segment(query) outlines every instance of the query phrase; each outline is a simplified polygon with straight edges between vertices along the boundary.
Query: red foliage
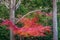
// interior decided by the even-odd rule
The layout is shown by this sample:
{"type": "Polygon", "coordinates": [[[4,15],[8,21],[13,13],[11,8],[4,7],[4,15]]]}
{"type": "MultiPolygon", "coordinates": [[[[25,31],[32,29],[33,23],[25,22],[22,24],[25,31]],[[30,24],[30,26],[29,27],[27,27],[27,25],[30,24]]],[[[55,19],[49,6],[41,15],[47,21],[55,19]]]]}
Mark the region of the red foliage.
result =
{"type": "Polygon", "coordinates": [[[30,19],[26,18],[24,18],[20,21],[24,24],[23,27],[19,28],[15,25],[13,24],[15,23],[11,23],[13,22],[9,20],[5,20],[2,24],[4,25],[8,25],[10,29],[13,29],[13,33],[16,34],[17,34],[21,36],[27,37],[28,36],[46,36],[45,32],[46,34],[46,32],[50,33],[51,31],[51,27],[49,26],[44,26],[40,24],[39,24],[35,22],[39,19],[35,18],[30,19]]]}

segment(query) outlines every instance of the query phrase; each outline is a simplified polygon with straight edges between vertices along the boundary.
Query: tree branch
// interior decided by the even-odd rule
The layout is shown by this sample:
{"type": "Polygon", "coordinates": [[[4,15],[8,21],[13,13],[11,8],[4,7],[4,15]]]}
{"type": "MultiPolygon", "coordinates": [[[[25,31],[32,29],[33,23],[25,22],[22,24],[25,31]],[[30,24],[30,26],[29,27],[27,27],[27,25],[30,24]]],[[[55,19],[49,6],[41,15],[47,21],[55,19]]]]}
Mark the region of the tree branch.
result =
{"type": "Polygon", "coordinates": [[[40,10],[33,10],[35,11],[31,11],[24,15],[19,19],[18,19],[16,23],[17,23],[22,19],[28,15],[32,13],[38,11],[42,11],[40,10]]]}
{"type": "Polygon", "coordinates": [[[21,4],[21,0],[19,0],[16,5],[16,9],[18,9],[19,5],[21,4]]]}
{"type": "Polygon", "coordinates": [[[4,3],[7,8],[9,9],[9,3],[5,3],[7,2],[4,3]]]}
{"type": "Polygon", "coordinates": [[[1,4],[4,4],[9,10],[9,1],[7,0],[2,0],[1,4]]]}

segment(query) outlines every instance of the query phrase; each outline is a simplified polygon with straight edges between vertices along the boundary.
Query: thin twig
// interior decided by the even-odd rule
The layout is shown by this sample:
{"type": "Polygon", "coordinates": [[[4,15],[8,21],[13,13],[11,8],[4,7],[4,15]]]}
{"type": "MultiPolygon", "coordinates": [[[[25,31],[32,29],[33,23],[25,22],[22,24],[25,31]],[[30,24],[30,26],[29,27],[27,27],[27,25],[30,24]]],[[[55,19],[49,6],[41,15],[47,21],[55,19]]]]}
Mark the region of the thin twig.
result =
{"type": "Polygon", "coordinates": [[[16,10],[18,8],[21,3],[21,0],[19,0],[16,5],[16,10]]]}
{"type": "Polygon", "coordinates": [[[31,11],[21,17],[21,18],[17,20],[17,23],[22,19],[28,15],[32,13],[38,11],[42,11],[40,10],[35,10],[31,11]]]}

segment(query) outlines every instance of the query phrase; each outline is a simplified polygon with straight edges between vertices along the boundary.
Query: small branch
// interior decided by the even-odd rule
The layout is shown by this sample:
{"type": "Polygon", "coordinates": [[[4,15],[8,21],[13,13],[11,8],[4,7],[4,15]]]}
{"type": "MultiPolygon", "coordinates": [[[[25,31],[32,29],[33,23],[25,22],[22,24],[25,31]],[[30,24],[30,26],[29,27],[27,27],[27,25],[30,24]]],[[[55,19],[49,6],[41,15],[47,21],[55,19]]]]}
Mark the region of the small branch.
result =
{"type": "Polygon", "coordinates": [[[38,11],[42,11],[40,10],[33,10],[35,11],[31,11],[24,15],[21,19],[32,13],[38,11]]]}
{"type": "Polygon", "coordinates": [[[32,13],[38,11],[42,11],[40,10],[33,10],[35,11],[31,11],[24,15],[19,19],[18,18],[17,23],[22,19],[28,15],[32,13]]]}
{"type": "Polygon", "coordinates": [[[7,2],[4,3],[7,8],[9,9],[9,3],[5,3],[7,2]]]}
{"type": "Polygon", "coordinates": [[[5,2],[4,0],[0,3],[3,4],[9,9],[9,4],[8,0],[6,1],[5,2]]]}
{"type": "Polygon", "coordinates": [[[19,0],[16,5],[16,9],[18,9],[19,5],[21,4],[21,0],[19,0]]]}

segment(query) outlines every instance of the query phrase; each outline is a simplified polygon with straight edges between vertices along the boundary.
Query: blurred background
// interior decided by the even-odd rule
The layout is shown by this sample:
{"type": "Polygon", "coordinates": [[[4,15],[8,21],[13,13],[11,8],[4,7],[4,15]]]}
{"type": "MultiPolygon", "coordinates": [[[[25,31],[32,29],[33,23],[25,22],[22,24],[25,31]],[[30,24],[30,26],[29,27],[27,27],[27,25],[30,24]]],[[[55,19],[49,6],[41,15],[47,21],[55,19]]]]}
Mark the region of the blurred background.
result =
{"type": "MultiPolygon", "coordinates": [[[[15,12],[15,16],[17,19],[19,15],[24,15],[29,12],[35,10],[42,10],[40,11],[50,14],[48,13],[52,13],[52,0],[22,0],[20,6],[19,7],[15,12]]],[[[10,38],[10,31],[6,29],[6,26],[2,27],[4,26],[0,26],[0,40],[9,40],[10,38]]],[[[0,18],[9,19],[9,8],[8,10],[4,4],[0,4],[0,18]]],[[[41,18],[40,22],[44,25],[48,25],[52,26],[53,24],[52,25],[52,20],[51,16],[48,17],[48,15],[46,19],[45,15],[43,18],[43,16],[39,17],[41,18]],[[48,18],[48,22],[43,21],[46,20],[48,18]]],[[[57,1],[57,5],[58,13],[57,11],[58,16],[57,14],[58,24],[58,39],[60,40],[60,0],[57,1]]],[[[36,38],[39,40],[52,40],[52,35],[52,34],[45,37],[38,37],[36,38]]],[[[16,35],[15,38],[18,40],[19,40],[19,36],[16,35]]],[[[32,38],[30,39],[33,40],[37,37],[34,37],[32,38]]],[[[16,25],[21,26],[20,24],[16,24],[16,25]]],[[[30,38],[24,38],[27,40],[30,38]]],[[[32,17],[32,15],[28,16],[31,17],[32,17]]],[[[0,21],[1,23],[1,19],[0,21]]],[[[22,40],[23,40],[23,39],[22,38],[22,40]]]]}

